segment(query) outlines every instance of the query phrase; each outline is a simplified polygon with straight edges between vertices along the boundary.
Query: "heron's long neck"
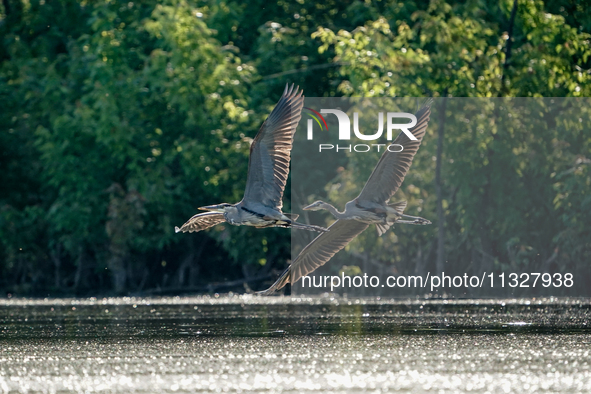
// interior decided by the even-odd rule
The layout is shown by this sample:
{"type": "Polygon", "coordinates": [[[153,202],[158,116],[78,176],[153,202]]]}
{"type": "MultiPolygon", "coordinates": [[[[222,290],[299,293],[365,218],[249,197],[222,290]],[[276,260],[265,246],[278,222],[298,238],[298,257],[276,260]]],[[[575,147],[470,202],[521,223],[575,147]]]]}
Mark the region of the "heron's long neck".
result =
{"type": "Polygon", "coordinates": [[[322,208],[328,210],[335,218],[339,219],[343,218],[345,212],[339,212],[335,207],[328,203],[324,202],[323,201],[322,208]]]}

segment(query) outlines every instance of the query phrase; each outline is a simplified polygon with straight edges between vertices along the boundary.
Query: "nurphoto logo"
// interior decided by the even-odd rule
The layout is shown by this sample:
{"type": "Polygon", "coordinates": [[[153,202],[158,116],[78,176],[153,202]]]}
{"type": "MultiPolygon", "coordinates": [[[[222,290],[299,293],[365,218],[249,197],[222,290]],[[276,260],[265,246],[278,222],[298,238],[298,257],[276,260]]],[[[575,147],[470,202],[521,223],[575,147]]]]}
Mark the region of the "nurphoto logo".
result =
{"type": "MultiPolygon", "coordinates": [[[[310,118],[307,122],[307,140],[313,140],[314,130],[314,120],[321,131],[329,131],[328,125],[322,114],[330,114],[335,115],[338,121],[338,135],[339,140],[344,141],[351,140],[351,122],[348,114],[343,111],[336,109],[321,109],[319,112],[310,108],[306,107],[304,108],[309,111],[310,118]]],[[[400,130],[411,140],[417,141],[417,138],[408,130],[417,124],[417,119],[414,114],[399,112],[386,112],[386,137],[388,141],[392,141],[394,137],[393,130],[400,130]],[[411,122],[401,123],[396,123],[401,119],[407,119],[411,122]]],[[[347,145],[319,144],[319,152],[326,150],[346,151],[351,152],[369,152],[374,146],[379,153],[382,147],[392,152],[399,152],[403,150],[402,145],[396,144],[365,144],[347,145]]],[[[359,124],[359,112],[353,112],[353,133],[359,139],[365,141],[376,141],[382,137],[384,130],[384,112],[378,113],[378,130],[373,134],[365,134],[360,131],[359,124]]]]}

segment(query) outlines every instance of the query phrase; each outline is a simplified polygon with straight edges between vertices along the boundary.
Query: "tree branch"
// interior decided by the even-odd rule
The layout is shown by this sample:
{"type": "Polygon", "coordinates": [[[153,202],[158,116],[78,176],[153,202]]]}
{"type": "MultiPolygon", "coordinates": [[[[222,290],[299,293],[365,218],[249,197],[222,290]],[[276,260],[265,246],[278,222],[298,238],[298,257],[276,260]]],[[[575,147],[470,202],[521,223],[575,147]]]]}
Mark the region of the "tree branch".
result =
{"type": "Polygon", "coordinates": [[[514,0],[510,18],[509,23],[507,34],[508,34],[507,43],[505,50],[505,60],[503,66],[503,74],[501,80],[502,85],[501,88],[501,94],[505,89],[505,84],[506,72],[509,66],[509,63],[512,53],[513,32],[515,21],[518,4],[518,0],[514,0]]]}
{"type": "Polygon", "coordinates": [[[444,271],[445,251],[445,217],[442,205],[443,196],[441,175],[442,159],[445,123],[445,115],[447,100],[447,89],[444,89],[443,101],[440,107],[438,131],[438,137],[436,159],[435,184],[437,204],[438,230],[437,246],[436,269],[439,274],[444,271]]]}
{"type": "Polygon", "coordinates": [[[335,63],[321,64],[298,69],[294,69],[278,73],[265,76],[261,79],[266,80],[273,79],[292,74],[301,73],[314,70],[327,68],[334,67],[339,67],[344,65],[348,65],[350,63],[336,62],[335,63]]]}
{"type": "Polygon", "coordinates": [[[2,0],[2,3],[4,7],[6,17],[9,17],[11,13],[11,8],[9,0],[2,0]]]}

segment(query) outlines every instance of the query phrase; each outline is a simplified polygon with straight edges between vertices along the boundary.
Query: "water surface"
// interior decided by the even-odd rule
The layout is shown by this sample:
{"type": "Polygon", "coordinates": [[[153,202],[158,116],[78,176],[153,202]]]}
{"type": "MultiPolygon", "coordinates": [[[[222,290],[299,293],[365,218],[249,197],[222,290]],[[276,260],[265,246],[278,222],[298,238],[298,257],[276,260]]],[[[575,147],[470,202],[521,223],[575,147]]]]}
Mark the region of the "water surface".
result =
{"type": "Polygon", "coordinates": [[[0,300],[0,392],[262,392],[459,392],[591,392],[591,332],[588,327],[591,308],[589,300],[571,299],[455,300],[402,300],[223,296],[215,297],[128,298],[40,300],[0,300]]]}

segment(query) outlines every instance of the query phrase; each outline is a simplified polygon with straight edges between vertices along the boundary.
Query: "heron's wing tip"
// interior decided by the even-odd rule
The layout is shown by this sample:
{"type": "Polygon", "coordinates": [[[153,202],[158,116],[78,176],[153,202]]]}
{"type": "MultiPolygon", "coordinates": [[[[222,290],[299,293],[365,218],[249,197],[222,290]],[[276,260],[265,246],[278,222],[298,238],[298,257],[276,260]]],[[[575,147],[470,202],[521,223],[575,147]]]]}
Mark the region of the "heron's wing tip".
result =
{"type": "Polygon", "coordinates": [[[293,98],[293,97],[297,98],[302,97],[303,99],[303,89],[300,89],[299,85],[296,86],[293,82],[290,86],[287,82],[282,97],[288,97],[293,98]]]}
{"type": "Polygon", "coordinates": [[[432,106],[433,102],[433,98],[431,97],[429,97],[424,100],[420,108],[424,108],[426,107],[430,108],[432,106]]]}

